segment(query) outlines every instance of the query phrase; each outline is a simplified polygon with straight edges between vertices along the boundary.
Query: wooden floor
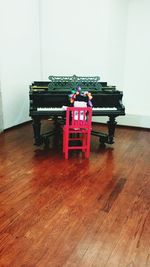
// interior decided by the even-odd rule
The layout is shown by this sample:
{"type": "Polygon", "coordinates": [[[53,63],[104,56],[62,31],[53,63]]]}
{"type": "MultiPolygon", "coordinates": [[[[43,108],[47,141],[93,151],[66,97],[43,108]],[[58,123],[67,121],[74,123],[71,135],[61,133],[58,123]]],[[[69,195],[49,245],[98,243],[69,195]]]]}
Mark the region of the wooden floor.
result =
{"type": "MultiPolygon", "coordinates": [[[[79,152],[70,155],[69,160],[63,158],[60,146],[51,146],[49,150],[33,146],[32,126],[30,123],[8,131],[0,135],[0,182],[1,186],[0,205],[1,212],[0,217],[0,267],[69,267],[141,267],[150,267],[150,134],[149,130],[143,130],[120,127],[116,128],[115,144],[104,149],[99,147],[99,141],[96,137],[92,137],[91,152],[89,160],[83,158],[79,152]]],[[[106,127],[99,124],[98,128],[105,131],[106,127]]]]}

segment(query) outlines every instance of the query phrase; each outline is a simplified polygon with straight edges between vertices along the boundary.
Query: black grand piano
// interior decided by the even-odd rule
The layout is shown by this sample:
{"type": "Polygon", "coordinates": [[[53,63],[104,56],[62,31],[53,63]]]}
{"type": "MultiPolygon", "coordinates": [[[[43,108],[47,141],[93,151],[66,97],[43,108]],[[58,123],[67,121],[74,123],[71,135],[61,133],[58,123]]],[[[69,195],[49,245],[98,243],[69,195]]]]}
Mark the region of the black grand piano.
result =
{"type": "Polygon", "coordinates": [[[125,115],[125,108],[122,103],[123,92],[116,90],[116,86],[108,86],[106,82],[101,82],[99,76],[78,76],[75,75],[71,76],[49,76],[49,81],[34,81],[30,86],[29,99],[30,97],[30,109],[29,114],[33,121],[33,127],[35,143],[38,146],[44,143],[48,143],[48,138],[52,135],[58,131],[59,120],[65,118],[65,111],[63,106],[68,106],[70,105],[68,96],[70,95],[72,90],[77,88],[77,85],[81,87],[83,92],[86,91],[91,92],[93,97],[92,102],[93,106],[92,111],[92,116],[108,116],[109,120],[107,121],[108,129],[108,133],[93,131],[92,130],[91,134],[99,137],[99,140],[102,145],[114,143],[114,136],[117,116],[125,115]],[[55,126],[55,130],[45,134],[41,134],[41,120],[44,119],[49,119],[49,118],[53,119],[55,126]]]}

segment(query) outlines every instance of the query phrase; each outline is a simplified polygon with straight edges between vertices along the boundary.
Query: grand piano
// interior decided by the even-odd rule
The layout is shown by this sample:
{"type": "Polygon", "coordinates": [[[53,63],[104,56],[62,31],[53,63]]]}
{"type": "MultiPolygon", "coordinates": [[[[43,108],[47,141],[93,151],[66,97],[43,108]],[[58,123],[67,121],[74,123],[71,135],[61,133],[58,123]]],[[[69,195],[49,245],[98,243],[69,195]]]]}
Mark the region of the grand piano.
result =
{"type": "Polygon", "coordinates": [[[65,118],[65,111],[63,106],[68,106],[70,105],[68,96],[71,94],[72,90],[77,88],[77,85],[81,87],[83,92],[86,91],[90,92],[93,96],[92,101],[93,106],[92,111],[92,116],[108,116],[108,122],[107,120],[108,129],[108,133],[105,133],[96,131],[92,131],[91,134],[99,137],[100,145],[110,144],[114,144],[114,136],[116,124],[116,117],[125,115],[125,108],[122,102],[123,92],[116,90],[116,87],[107,85],[107,82],[101,82],[99,76],[78,76],[74,75],[72,76],[49,76],[49,81],[34,81],[30,86],[29,96],[30,102],[30,106],[29,115],[31,116],[33,123],[33,129],[35,142],[34,144],[38,146],[44,143],[47,144],[50,136],[58,132],[58,126],[60,120],[65,118]],[[53,131],[41,135],[41,121],[44,119],[49,119],[53,119],[55,127],[53,131]]]}

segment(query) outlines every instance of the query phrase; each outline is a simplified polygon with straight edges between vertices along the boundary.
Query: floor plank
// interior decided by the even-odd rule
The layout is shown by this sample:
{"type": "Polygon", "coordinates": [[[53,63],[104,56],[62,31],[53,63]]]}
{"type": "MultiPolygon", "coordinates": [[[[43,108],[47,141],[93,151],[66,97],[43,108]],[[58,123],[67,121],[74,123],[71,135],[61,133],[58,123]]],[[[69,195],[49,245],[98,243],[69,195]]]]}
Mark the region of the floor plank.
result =
{"type": "MultiPolygon", "coordinates": [[[[98,139],[92,135],[90,159],[85,159],[79,151],[71,153],[68,160],[63,159],[61,143],[57,146],[51,141],[49,149],[33,146],[33,140],[32,125],[29,123],[22,126],[6,131],[0,135],[0,193],[0,266],[5,267],[73,267],[150,267],[150,139],[150,130],[122,127],[117,127],[115,137],[115,144],[104,148],[100,147],[98,139]]],[[[93,128],[106,132],[106,125],[93,125],[93,128]]],[[[43,130],[50,127],[47,121],[43,124],[43,130]]]]}

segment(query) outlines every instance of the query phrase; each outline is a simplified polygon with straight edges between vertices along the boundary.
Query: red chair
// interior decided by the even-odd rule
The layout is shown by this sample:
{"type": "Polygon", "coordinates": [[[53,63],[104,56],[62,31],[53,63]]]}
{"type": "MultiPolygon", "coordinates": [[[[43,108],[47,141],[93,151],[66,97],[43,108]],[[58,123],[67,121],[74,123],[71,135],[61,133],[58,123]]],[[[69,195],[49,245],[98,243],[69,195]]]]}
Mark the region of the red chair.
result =
{"type": "Polygon", "coordinates": [[[66,123],[63,128],[63,150],[65,157],[65,159],[68,159],[68,154],[70,150],[81,150],[85,153],[85,157],[89,159],[90,151],[90,146],[91,130],[92,112],[92,108],[88,107],[68,107],[66,111],[66,123]]]}

